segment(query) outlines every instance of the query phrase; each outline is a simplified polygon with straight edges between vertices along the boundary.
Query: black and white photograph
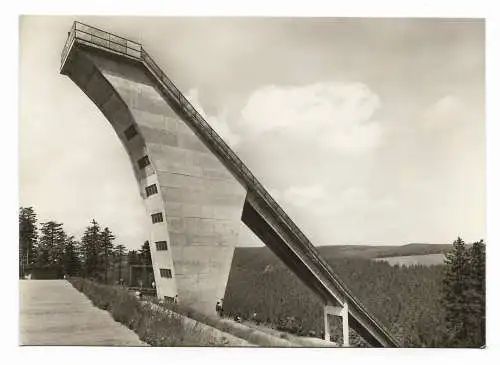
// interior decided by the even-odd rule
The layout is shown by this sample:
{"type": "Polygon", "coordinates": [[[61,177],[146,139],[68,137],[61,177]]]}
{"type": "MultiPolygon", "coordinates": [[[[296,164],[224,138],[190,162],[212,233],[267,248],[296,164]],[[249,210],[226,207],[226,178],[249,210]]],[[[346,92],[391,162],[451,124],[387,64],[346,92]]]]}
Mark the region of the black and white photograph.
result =
{"type": "Polygon", "coordinates": [[[417,17],[139,16],[19,14],[19,117],[18,121],[19,247],[19,346],[224,347],[321,348],[333,357],[338,348],[486,348],[486,205],[485,18],[470,17],[417,17]]]}

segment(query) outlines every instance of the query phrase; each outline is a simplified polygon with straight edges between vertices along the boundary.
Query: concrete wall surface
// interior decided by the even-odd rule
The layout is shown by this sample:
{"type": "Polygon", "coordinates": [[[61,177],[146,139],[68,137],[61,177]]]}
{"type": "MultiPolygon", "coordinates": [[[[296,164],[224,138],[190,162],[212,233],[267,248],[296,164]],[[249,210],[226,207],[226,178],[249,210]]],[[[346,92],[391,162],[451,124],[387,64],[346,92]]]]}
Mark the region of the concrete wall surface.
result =
{"type": "Polygon", "coordinates": [[[157,291],[160,298],[178,296],[178,301],[206,314],[214,314],[217,301],[223,298],[241,223],[241,217],[246,191],[183,120],[179,118],[147,75],[147,71],[141,64],[132,64],[90,51],[77,50],[68,67],[68,75],[97,105],[114,128],[129,156],[147,212],[150,217],[150,245],[157,291]],[[146,187],[154,186],[155,193],[146,194],[146,187]],[[158,251],[156,242],[167,242],[163,247],[158,251]]]}

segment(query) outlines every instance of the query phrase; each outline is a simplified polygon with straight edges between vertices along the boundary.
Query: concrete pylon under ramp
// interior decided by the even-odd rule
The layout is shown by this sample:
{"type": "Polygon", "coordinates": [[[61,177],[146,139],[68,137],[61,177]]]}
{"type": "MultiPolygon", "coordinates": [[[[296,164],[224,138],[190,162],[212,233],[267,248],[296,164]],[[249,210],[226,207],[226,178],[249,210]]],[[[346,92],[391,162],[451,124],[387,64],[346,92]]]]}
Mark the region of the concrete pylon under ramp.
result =
{"type": "Polygon", "coordinates": [[[309,240],[271,196],[245,165],[186,99],[180,91],[155,63],[140,44],[75,21],[61,54],[61,73],[69,76],[101,110],[113,127],[129,155],[147,211],[150,216],[150,245],[158,296],[172,299],[178,295],[179,301],[207,314],[214,314],[216,302],[223,297],[241,222],[251,229],[325,305],[325,324],[331,308],[340,308],[344,324],[344,335],[350,327],[373,346],[397,347],[398,343],[378,321],[366,310],[322,257],[309,240]]]}

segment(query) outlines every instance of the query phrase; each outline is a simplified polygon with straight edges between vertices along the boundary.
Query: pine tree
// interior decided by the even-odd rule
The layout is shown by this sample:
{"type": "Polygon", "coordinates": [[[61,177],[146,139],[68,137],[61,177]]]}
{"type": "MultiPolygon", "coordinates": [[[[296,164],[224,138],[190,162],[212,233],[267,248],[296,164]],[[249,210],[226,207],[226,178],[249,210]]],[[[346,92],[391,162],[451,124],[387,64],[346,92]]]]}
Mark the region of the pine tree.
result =
{"type": "Polygon", "coordinates": [[[100,251],[101,232],[99,224],[93,219],[90,226],[87,227],[81,239],[81,249],[83,272],[84,277],[94,278],[98,278],[99,274],[100,255],[100,251]]]}
{"type": "Polygon", "coordinates": [[[150,248],[149,241],[145,241],[140,250],[139,249],[139,253],[141,264],[141,265],[145,265],[152,266],[152,262],[150,248]]]}
{"type": "Polygon", "coordinates": [[[67,236],[63,229],[63,224],[53,221],[49,221],[42,224],[40,231],[41,233],[37,249],[38,251],[35,264],[39,267],[49,267],[57,271],[59,277],[63,270],[64,249],[67,237],[67,236]]]}
{"type": "Polygon", "coordinates": [[[141,261],[140,256],[136,250],[130,250],[127,255],[127,261],[129,266],[133,265],[137,265],[141,263],[141,261]]]}
{"type": "Polygon", "coordinates": [[[136,251],[138,250],[130,250],[127,255],[128,275],[128,279],[127,281],[129,286],[130,286],[134,285],[133,274],[132,276],[133,269],[132,267],[136,265],[141,265],[142,263],[141,255],[136,251]]]}
{"type": "Polygon", "coordinates": [[[24,277],[25,267],[33,263],[35,259],[36,247],[38,236],[37,218],[35,213],[33,207],[21,207],[19,213],[19,265],[20,271],[19,273],[20,277],[24,277]]]}
{"type": "Polygon", "coordinates": [[[467,293],[467,301],[469,309],[469,320],[467,324],[470,329],[469,329],[471,345],[473,347],[480,347],[485,345],[485,294],[486,289],[485,266],[485,245],[483,240],[474,243],[469,250],[470,270],[470,287],[467,293]]]}
{"type": "Polygon", "coordinates": [[[110,261],[114,251],[113,243],[112,243],[115,237],[109,229],[108,227],[105,227],[103,231],[101,232],[100,237],[100,242],[101,254],[102,260],[101,260],[104,273],[104,283],[107,283],[108,279],[108,269],[110,261]]]}
{"type": "Polygon", "coordinates": [[[442,301],[445,311],[445,316],[449,337],[446,344],[451,347],[479,347],[484,345],[485,339],[485,246],[482,240],[473,244],[468,250],[460,236],[453,244],[453,248],[446,256],[443,283],[443,294],[442,301]]]}
{"type": "Polygon", "coordinates": [[[459,237],[453,244],[452,250],[446,254],[443,284],[443,303],[445,310],[445,319],[447,323],[450,336],[450,345],[460,345],[467,336],[466,329],[464,325],[466,318],[466,314],[464,310],[466,302],[466,297],[468,274],[467,253],[464,241],[459,237]]]}
{"type": "Polygon", "coordinates": [[[145,285],[149,285],[148,272],[146,266],[152,266],[152,262],[150,248],[149,241],[145,241],[140,250],[139,251],[139,257],[140,263],[142,266],[141,280],[145,285]]]}
{"type": "Polygon", "coordinates": [[[122,277],[122,267],[123,269],[122,261],[125,254],[126,249],[124,245],[120,244],[115,247],[115,256],[118,262],[118,280],[121,284],[123,278],[122,277]]]}
{"type": "Polygon", "coordinates": [[[81,264],[80,259],[78,255],[78,248],[79,244],[75,240],[73,236],[67,238],[65,246],[63,264],[65,274],[72,276],[76,276],[80,274],[81,268],[81,264]]]}

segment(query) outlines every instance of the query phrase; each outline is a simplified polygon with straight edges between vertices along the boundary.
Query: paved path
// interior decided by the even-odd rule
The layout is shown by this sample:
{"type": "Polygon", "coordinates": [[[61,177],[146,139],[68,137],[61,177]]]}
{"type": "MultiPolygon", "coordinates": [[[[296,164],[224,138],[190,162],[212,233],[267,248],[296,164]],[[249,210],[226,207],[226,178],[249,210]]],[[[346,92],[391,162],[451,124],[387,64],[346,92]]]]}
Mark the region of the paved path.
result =
{"type": "Polygon", "coordinates": [[[114,320],[108,312],[95,307],[85,295],[73,288],[71,284],[64,280],[20,280],[20,345],[74,345],[97,346],[147,346],[134,332],[114,320]]]}

